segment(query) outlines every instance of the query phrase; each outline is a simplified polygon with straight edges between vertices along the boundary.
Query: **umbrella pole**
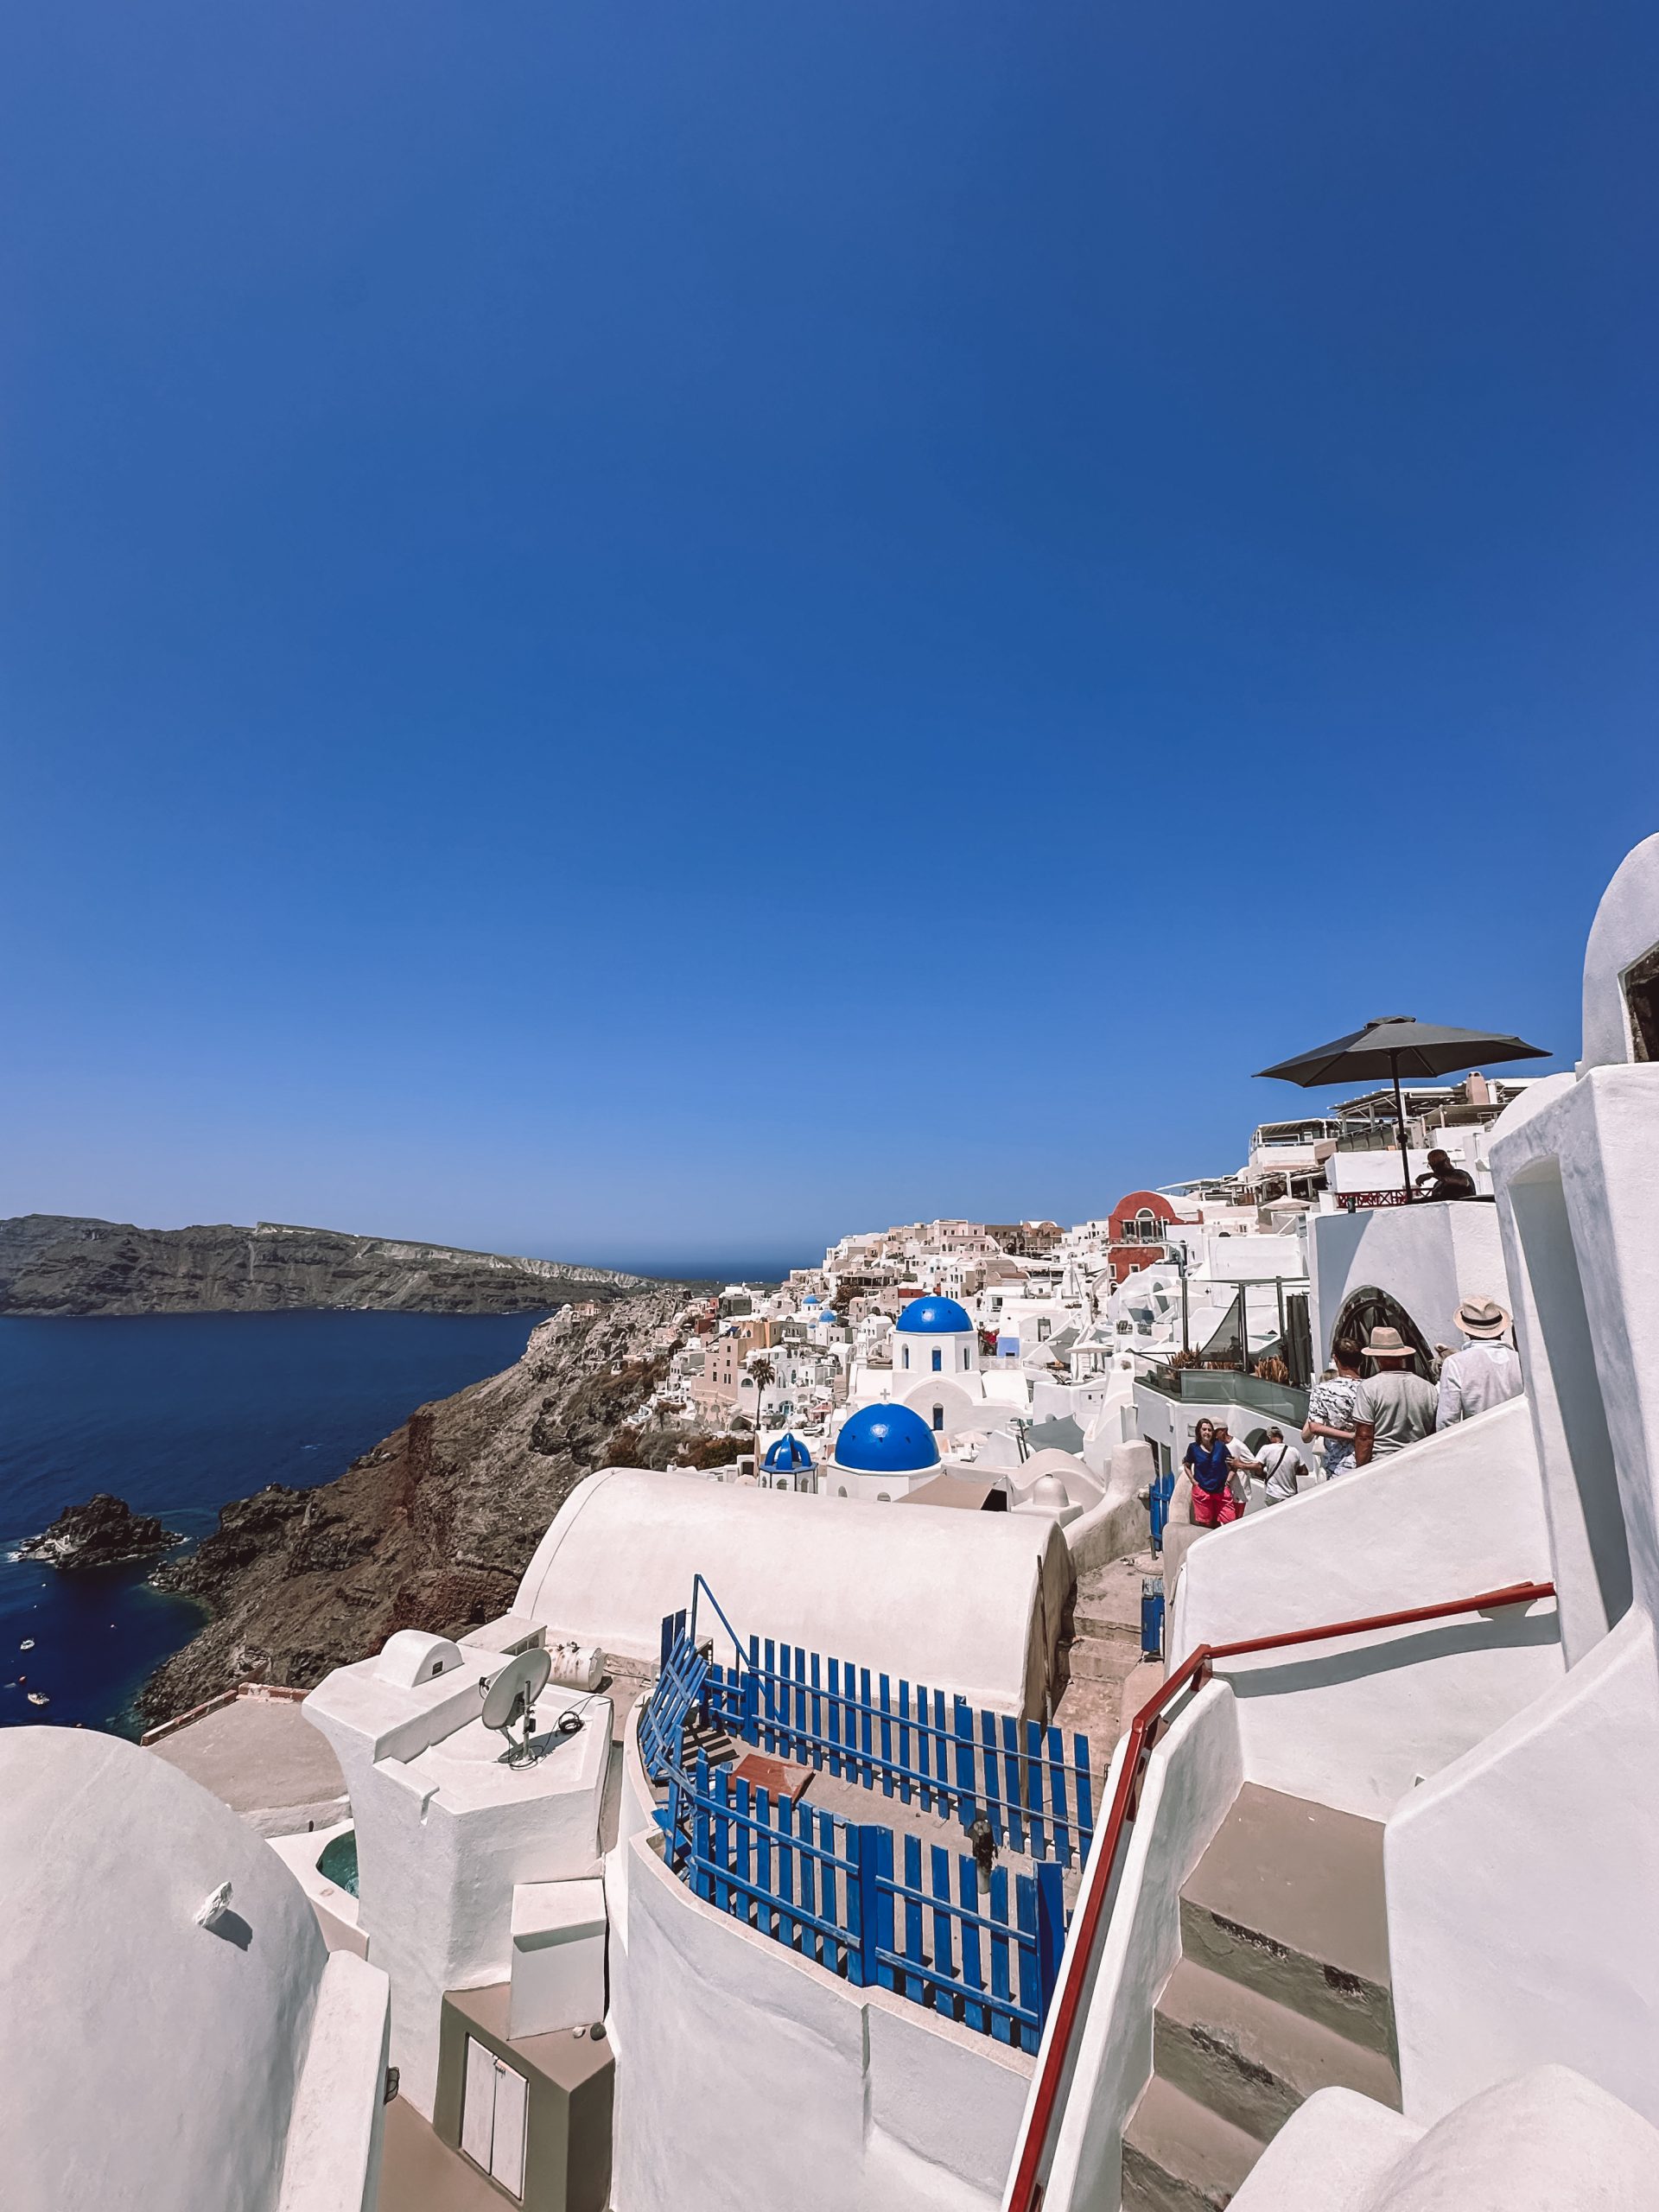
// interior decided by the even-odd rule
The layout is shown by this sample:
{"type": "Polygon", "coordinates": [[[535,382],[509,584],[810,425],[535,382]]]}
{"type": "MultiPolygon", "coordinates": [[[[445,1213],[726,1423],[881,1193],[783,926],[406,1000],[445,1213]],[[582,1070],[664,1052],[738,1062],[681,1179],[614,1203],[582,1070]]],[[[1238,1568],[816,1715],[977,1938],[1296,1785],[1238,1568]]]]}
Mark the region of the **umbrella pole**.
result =
{"type": "Polygon", "coordinates": [[[1414,1202],[1408,1159],[1408,1135],[1399,1073],[1398,1054],[1389,1054],[1390,1065],[1395,1103],[1397,1131],[1402,1155],[1402,1179],[1406,1204],[1414,1202]]]}

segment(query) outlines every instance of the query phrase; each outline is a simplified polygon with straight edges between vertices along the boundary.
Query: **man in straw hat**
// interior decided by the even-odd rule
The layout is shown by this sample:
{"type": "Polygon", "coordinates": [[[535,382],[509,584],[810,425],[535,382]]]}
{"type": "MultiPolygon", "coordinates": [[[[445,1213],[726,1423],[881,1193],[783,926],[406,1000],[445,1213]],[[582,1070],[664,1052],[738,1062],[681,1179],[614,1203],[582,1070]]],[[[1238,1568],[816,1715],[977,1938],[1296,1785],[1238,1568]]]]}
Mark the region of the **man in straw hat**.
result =
{"type": "Polygon", "coordinates": [[[1511,1318],[1494,1300],[1472,1296],[1463,1300],[1456,1313],[1456,1325],[1467,1341],[1463,1348],[1444,1358],[1440,1378],[1437,1427],[1442,1429],[1522,1395],[1523,1381],[1519,1356],[1504,1339],[1511,1318]]]}
{"type": "Polygon", "coordinates": [[[1386,1325],[1375,1328],[1365,1346],[1366,1355],[1377,1364],[1377,1374],[1359,1382],[1354,1399],[1354,1456],[1356,1466],[1360,1468],[1426,1438],[1435,1427],[1436,1396],[1433,1385],[1410,1369],[1416,1354],[1397,1329],[1386,1325]]]}

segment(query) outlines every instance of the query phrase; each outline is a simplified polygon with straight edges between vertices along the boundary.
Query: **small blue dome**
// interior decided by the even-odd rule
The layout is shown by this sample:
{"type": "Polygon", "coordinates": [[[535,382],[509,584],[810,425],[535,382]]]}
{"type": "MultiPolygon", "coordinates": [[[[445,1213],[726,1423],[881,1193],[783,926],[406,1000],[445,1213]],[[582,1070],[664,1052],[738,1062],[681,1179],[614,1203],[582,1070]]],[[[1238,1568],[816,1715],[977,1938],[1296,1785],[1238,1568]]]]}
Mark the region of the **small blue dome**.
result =
{"type": "Polygon", "coordinates": [[[895,1327],[904,1332],[928,1334],[973,1332],[975,1324],[964,1308],[957,1301],[939,1295],[915,1300],[899,1314],[895,1327]]]}
{"type": "Polygon", "coordinates": [[[938,1440],[930,1427],[912,1409],[899,1404],[875,1403],[852,1414],[836,1435],[835,1464],[852,1471],[875,1473],[901,1473],[924,1471],[938,1465],[938,1440]]]}
{"type": "Polygon", "coordinates": [[[766,1470],[776,1472],[794,1472],[810,1471],[813,1465],[812,1457],[804,1444],[791,1433],[786,1433],[772,1445],[764,1454],[763,1465],[766,1470]]]}

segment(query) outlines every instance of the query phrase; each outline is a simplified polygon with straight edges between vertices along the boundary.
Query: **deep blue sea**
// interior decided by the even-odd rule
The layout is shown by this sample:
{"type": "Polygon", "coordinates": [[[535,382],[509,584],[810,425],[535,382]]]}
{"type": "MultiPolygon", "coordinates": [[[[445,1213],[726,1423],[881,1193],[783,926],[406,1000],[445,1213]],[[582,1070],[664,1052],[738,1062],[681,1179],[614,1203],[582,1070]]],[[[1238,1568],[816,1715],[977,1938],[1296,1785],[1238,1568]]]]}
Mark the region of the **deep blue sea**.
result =
{"type": "Polygon", "coordinates": [[[0,1725],[52,1722],[131,1730],[130,1703],[146,1675],[192,1635],[201,1617],[194,1607],[145,1586],[146,1565],[69,1574],[12,1557],[18,1540],[41,1531],[67,1505],[108,1491],[195,1541],[213,1529],[219,1506],[273,1481],[301,1488],[330,1480],[425,1402],[444,1396],[516,1361],[541,1315],[479,1316],[300,1313],[289,1314],[0,1320],[0,1725]],[[31,1688],[49,1698],[45,1708],[28,1704],[31,1688]]]}

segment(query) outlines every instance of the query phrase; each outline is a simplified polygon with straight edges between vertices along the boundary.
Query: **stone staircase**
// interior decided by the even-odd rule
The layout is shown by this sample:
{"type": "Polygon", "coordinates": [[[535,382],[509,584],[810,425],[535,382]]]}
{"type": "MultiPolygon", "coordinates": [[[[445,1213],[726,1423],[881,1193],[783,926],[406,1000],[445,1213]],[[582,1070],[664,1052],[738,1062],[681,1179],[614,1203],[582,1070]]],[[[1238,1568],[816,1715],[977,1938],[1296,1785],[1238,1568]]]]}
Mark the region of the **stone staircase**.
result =
{"type": "Polygon", "coordinates": [[[1247,1783],[1181,1896],[1182,1955],[1159,2001],[1154,2021],[1154,2074],[1124,2132],[1123,2212],[1217,2212],[1228,2204],[1267,2144],[1305,2099],[1325,2086],[1346,2086],[1396,2110],[1400,2102],[1389,1984],[1380,1825],[1247,1783]]]}

